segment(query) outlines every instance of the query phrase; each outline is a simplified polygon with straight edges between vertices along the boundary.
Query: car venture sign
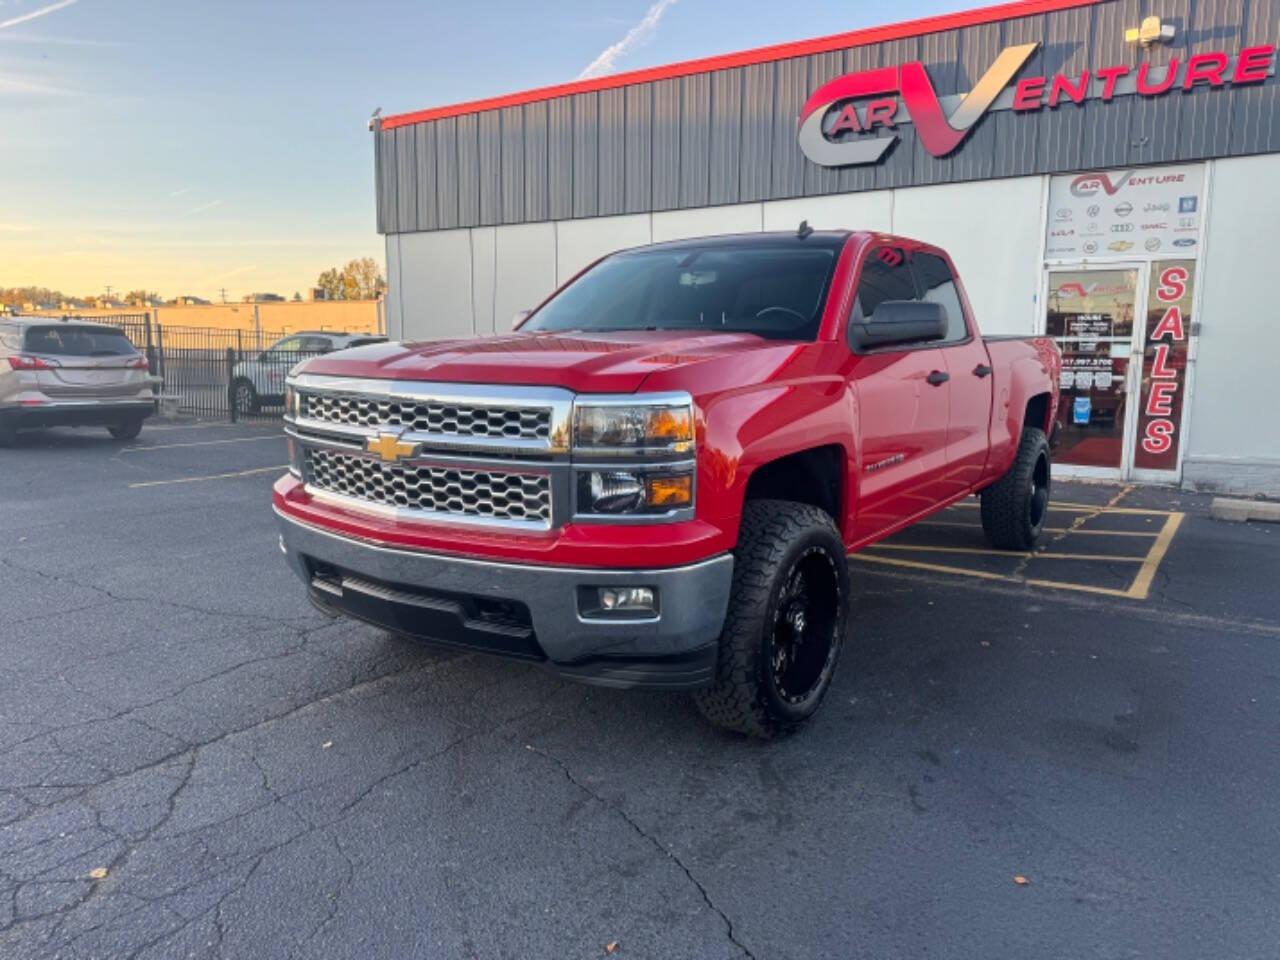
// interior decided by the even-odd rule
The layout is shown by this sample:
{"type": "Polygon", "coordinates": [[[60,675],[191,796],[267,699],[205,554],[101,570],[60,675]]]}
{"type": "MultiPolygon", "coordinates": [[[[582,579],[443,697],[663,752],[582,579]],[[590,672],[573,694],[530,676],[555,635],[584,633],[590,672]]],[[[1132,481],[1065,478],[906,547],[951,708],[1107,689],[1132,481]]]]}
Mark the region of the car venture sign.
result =
{"type": "MultiPolygon", "coordinates": [[[[1144,62],[1135,69],[1126,64],[1083,71],[1079,75],[1026,76],[1009,86],[1041,44],[1037,42],[1005,48],[971,91],[963,95],[939,97],[923,64],[918,61],[841,76],[821,86],[806,102],[799,116],[798,144],[810,161],[823,166],[843,166],[873,163],[881,160],[899,138],[897,127],[911,122],[924,149],[937,158],[955,152],[987,112],[1005,110],[1021,113],[1096,100],[1109,103],[1116,96],[1135,95],[1149,98],[1203,86],[1216,88],[1261,83],[1272,73],[1275,45],[1245,47],[1233,58],[1220,51],[1194,54],[1184,60],[1174,56],[1167,65],[1144,62]]],[[[1116,185],[1098,184],[1104,191],[1114,192],[1116,185]]]]}

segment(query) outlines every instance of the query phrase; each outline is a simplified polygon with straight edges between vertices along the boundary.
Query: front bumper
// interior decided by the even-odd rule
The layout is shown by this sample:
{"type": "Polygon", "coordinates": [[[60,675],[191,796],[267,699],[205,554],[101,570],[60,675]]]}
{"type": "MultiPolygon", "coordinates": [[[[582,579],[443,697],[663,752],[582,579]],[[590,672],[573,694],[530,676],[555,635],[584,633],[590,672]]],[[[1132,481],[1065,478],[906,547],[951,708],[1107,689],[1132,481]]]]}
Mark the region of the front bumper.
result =
{"type": "Polygon", "coordinates": [[[568,678],[609,686],[675,690],[702,687],[714,678],[717,642],[728,607],[734,558],[728,553],[682,567],[654,569],[596,569],[499,562],[387,547],[339,535],[289,517],[277,508],[282,548],[316,604],[326,611],[351,616],[393,631],[535,661],[568,678]],[[578,587],[647,586],[657,589],[659,613],[646,619],[585,618],[579,611],[578,587]]]}
{"type": "Polygon", "coordinates": [[[155,412],[155,401],[130,398],[125,400],[109,399],[89,401],[49,401],[38,403],[0,406],[0,421],[21,428],[68,426],[111,425],[135,418],[146,418],[155,412]]]}

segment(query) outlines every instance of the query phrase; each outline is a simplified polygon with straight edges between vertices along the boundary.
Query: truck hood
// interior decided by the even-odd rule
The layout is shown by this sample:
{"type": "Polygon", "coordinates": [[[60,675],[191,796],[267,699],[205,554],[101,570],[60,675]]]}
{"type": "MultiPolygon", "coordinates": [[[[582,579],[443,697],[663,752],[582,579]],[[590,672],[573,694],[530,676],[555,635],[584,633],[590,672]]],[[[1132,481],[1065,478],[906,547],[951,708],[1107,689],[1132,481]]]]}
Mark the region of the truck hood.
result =
{"type": "Polygon", "coordinates": [[[424,380],[444,382],[558,386],[581,392],[635,392],[649,375],[672,368],[782,347],[789,352],[795,347],[744,333],[688,334],[670,331],[628,331],[606,333],[544,332],[465,340],[374,344],[312,359],[300,373],[399,380],[424,380]]]}

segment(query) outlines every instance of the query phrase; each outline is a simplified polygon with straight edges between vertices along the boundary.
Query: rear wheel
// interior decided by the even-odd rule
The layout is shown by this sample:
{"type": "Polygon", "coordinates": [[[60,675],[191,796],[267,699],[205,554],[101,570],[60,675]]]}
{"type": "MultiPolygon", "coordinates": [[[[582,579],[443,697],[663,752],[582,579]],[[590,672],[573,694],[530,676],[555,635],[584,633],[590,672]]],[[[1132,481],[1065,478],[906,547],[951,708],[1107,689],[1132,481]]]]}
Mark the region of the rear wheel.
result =
{"type": "Polygon", "coordinates": [[[697,705],[706,718],[721,728],[771,739],[795,731],[816,712],[831,683],[845,634],[848,608],[848,569],[843,543],[831,516],[814,507],[783,501],[762,500],[746,503],[737,550],[730,604],[721,640],[714,684],[694,694],[697,705]]]}
{"type": "Polygon", "coordinates": [[[241,377],[234,383],[232,401],[238,414],[253,414],[259,412],[261,406],[259,397],[252,382],[241,377]]]}
{"type": "Polygon", "coordinates": [[[17,434],[17,428],[15,424],[7,423],[0,420],[0,447],[12,446],[16,442],[17,434]]]}
{"type": "Polygon", "coordinates": [[[143,422],[141,418],[132,418],[116,424],[109,425],[107,428],[112,437],[118,440],[132,440],[138,437],[141,431],[143,422]]]}
{"type": "Polygon", "coordinates": [[[1032,548],[1040,536],[1049,505],[1051,481],[1050,448],[1044,432],[1037,428],[1025,428],[1022,433],[1020,445],[1014,462],[1005,475],[981,493],[981,515],[983,528],[990,542],[998,548],[1024,551],[1032,548]]]}

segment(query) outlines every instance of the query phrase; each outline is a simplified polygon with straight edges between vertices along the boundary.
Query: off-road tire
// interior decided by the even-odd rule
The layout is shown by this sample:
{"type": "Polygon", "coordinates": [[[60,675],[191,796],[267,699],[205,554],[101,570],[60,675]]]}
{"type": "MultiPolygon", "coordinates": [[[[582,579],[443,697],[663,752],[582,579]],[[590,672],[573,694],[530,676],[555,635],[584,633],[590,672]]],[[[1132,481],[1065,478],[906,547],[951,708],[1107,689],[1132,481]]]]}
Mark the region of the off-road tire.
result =
{"type": "MultiPolygon", "coordinates": [[[[847,558],[840,533],[831,517],[819,508],[787,501],[763,500],[746,503],[737,548],[729,606],[719,645],[716,677],[712,685],[693,694],[701,713],[717,727],[766,739],[790,734],[803,725],[817,710],[830,685],[845,637],[849,599],[847,558]],[[812,684],[789,698],[775,675],[775,655],[784,590],[794,585],[796,570],[807,571],[813,581],[815,610],[811,638],[797,641],[792,651],[809,652],[808,669],[818,675],[812,684]],[[827,644],[824,662],[818,660],[823,642],[827,644]]],[[[799,635],[803,636],[807,623],[800,619],[799,635]]]]}
{"type": "Polygon", "coordinates": [[[142,430],[143,422],[141,418],[132,418],[116,424],[109,425],[107,429],[112,437],[117,440],[129,441],[137,438],[142,430]]]}
{"type": "Polygon", "coordinates": [[[257,390],[249,379],[241,377],[234,382],[232,392],[231,403],[235,405],[236,414],[256,414],[260,412],[262,405],[257,390]],[[246,399],[242,402],[242,395],[246,399]]]}
{"type": "Polygon", "coordinates": [[[1028,427],[1022,431],[1019,448],[1010,468],[999,480],[981,493],[981,518],[984,531],[989,541],[999,549],[1026,551],[1034,546],[1042,531],[1049,501],[1051,477],[1051,452],[1046,436],[1040,428],[1028,427]]]}

